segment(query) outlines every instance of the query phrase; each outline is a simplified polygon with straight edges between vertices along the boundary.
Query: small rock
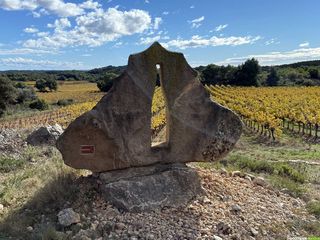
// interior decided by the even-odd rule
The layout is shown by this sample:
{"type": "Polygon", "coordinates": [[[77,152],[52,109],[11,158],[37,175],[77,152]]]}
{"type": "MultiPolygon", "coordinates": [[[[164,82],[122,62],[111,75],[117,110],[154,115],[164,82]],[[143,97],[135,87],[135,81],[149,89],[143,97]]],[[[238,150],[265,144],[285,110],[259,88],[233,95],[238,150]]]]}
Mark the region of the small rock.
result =
{"type": "Polygon", "coordinates": [[[125,229],[126,225],[125,224],[120,222],[121,223],[116,223],[115,225],[115,229],[120,230],[121,230],[125,229]]]}
{"type": "Polygon", "coordinates": [[[267,184],[267,183],[263,177],[258,177],[254,179],[253,182],[255,185],[262,186],[266,186],[267,184]]]}
{"type": "Polygon", "coordinates": [[[28,226],[27,229],[28,232],[32,232],[33,231],[33,227],[32,226],[28,226]]]}
{"type": "Polygon", "coordinates": [[[231,211],[238,212],[240,212],[242,210],[240,206],[236,204],[231,206],[231,211]]]}
{"type": "Polygon", "coordinates": [[[231,174],[232,177],[240,177],[242,175],[241,171],[233,171],[231,174]]]}
{"type": "Polygon", "coordinates": [[[155,239],[155,236],[152,234],[147,234],[146,237],[147,240],[151,240],[155,239]]]}
{"type": "Polygon", "coordinates": [[[4,210],[4,205],[0,204],[0,212],[4,210]]]}
{"type": "Polygon", "coordinates": [[[296,207],[299,206],[300,202],[296,199],[293,199],[292,205],[296,207]]]}
{"type": "Polygon", "coordinates": [[[251,178],[251,180],[255,179],[255,176],[251,174],[247,173],[244,175],[247,176],[251,178]]]}
{"type": "Polygon", "coordinates": [[[72,208],[62,209],[58,214],[58,220],[60,225],[65,226],[69,226],[73,224],[81,222],[80,221],[80,215],[78,213],[74,212],[72,208]]]}
{"type": "Polygon", "coordinates": [[[228,171],[224,168],[221,168],[220,171],[219,171],[221,175],[228,175],[228,171]]]}
{"type": "Polygon", "coordinates": [[[260,233],[254,228],[250,228],[250,233],[251,231],[252,236],[256,236],[260,233]]]}
{"type": "Polygon", "coordinates": [[[213,239],[216,240],[223,240],[221,237],[214,235],[213,234],[213,239]]]}
{"type": "Polygon", "coordinates": [[[210,204],[211,202],[211,200],[209,198],[205,197],[204,196],[203,203],[206,204],[210,204]]]}
{"type": "Polygon", "coordinates": [[[245,178],[246,179],[250,181],[252,181],[251,177],[246,175],[245,178]]]}
{"type": "Polygon", "coordinates": [[[219,233],[223,233],[221,234],[227,235],[231,234],[232,230],[229,224],[227,224],[223,222],[219,222],[216,227],[219,233]]]}

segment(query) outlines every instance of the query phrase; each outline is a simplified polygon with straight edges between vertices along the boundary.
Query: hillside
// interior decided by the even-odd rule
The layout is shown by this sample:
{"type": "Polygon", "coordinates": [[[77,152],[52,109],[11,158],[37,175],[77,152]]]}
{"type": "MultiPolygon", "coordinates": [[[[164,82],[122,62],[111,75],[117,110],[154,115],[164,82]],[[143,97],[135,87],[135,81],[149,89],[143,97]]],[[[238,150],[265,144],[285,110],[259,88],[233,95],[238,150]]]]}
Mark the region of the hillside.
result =
{"type": "MultiPolygon", "coordinates": [[[[117,75],[121,74],[125,70],[126,66],[110,66],[88,70],[60,70],[53,71],[45,70],[41,71],[37,70],[24,70],[18,71],[16,70],[0,71],[0,76],[6,77],[14,81],[35,81],[39,79],[54,79],[60,81],[85,81],[96,82],[107,73],[113,73],[117,75]]],[[[276,69],[280,77],[279,85],[308,85],[306,86],[315,85],[320,85],[320,60],[316,60],[312,61],[306,61],[289,64],[285,64],[272,66],[261,66],[261,70],[258,76],[258,85],[266,85],[266,79],[272,68],[276,69]]],[[[208,84],[213,84],[236,85],[238,76],[233,76],[237,68],[233,66],[219,66],[212,64],[205,66],[194,67],[200,74],[203,83],[208,84]],[[233,77],[237,79],[232,80],[233,77]]]]}

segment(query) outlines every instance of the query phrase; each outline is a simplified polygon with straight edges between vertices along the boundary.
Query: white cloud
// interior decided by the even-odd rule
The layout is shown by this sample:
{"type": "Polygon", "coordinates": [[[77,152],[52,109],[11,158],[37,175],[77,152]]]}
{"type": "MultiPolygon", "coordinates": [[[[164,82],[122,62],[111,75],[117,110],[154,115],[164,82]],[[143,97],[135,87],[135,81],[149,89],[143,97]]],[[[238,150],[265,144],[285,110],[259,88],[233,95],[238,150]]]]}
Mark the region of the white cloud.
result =
{"type": "Polygon", "coordinates": [[[1,1],[0,2],[0,8],[2,8],[6,10],[23,10],[21,9],[33,10],[37,8],[38,7],[38,3],[36,1],[28,0],[3,0],[1,1]]]}
{"type": "Polygon", "coordinates": [[[196,6],[192,5],[191,4],[190,9],[194,9],[195,7],[196,6]]]}
{"type": "Polygon", "coordinates": [[[33,11],[32,14],[34,18],[38,18],[41,17],[41,14],[38,12],[33,11]]]}
{"type": "Polygon", "coordinates": [[[55,27],[54,32],[47,36],[36,38],[38,39],[30,39],[24,42],[24,47],[31,48],[60,48],[70,46],[78,46],[82,45],[93,46],[99,46],[107,42],[115,40],[123,36],[130,35],[143,32],[151,27],[151,18],[148,12],[142,10],[134,9],[127,11],[121,11],[116,8],[110,8],[105,11],[102,9],[98,9],[81,16],[76,17],[75,21],[77,25],[70,29],[63,29],[66,27],[70,27],[70,22],[66,19],[56,20],[55,24],[49,27],[55,27]]]}
{"type": "Polygon", "coordinates": [[[220,25],[215,28],[215,31],[218,32],[228,27],[228,24],[223,24],[225,25],[220,25]]]}
{"type": "Polygon", "coordinates": [[[55,24],[47,24],[47,27],[51,28],[55,28],[57,30],[61,30],[66,28],[71,27],[71,23],[70,22],[67,18],[59,18],[61,19],[56,19],[54,23],[55,24]]]}
{"type": "Polygon", "coordinates": [[[16,57],[18,58],[4,58],[0,59],[0,63],[5,66],[10,67],[19,67],[26,68],[24,67],[44,68],[48,68],[57,67],[61,68],[62,67],[66,69],[67,68],[72,68],[76,67],[77,68],[82,66],[83,64],[80,62],[65,62],[46,60],[35,60],[35,59],[16,57]]]}
{"type": "Polygon", "coordinates": [[[152,37],[140,38],[140,40],[139,44],[144,45],[149,45],[156,41],[158,41],[162,38],[161,37],[160,35],[152,37]]]}
{"type": "Polygon", "coordinates": [[[246,59],[251,58],[255,58],[259,60],[260,64],[265,65],[271,65],[287,63],[292,62],[303,61],[320,59],[320,47],[318,48],[305,48],[295,49],[291,51],[281,52],[271,52],[264,54],[258,54],[245,56],[243,57],[229,58],[225,60],[218,63],[216,64],[229,64],[236,65],[245,61],[246,59]]]}
{"type": "Polygon", "coordinates": [[[97,2],[91,1],[93,0],[89,0],[85,2],[84,2],[78,6],[81,8],[86,9],[97,9],[101,7],[101,6],[102,5],[97,2]]]}
{"type": "Polygon", "coordinates": [[[277,38],[271,38],[271,39],[266,41],[265,44],[265,45],[269,46],[268,45],[274,44],[278,44],[281,42],[277,41],[277,38]]]}
{"type": "MultiPolygon", "coordinates": [[[[78,5],[74,3],[66,3],[62,0],[4,0],[0,1],[0,8],[7,10],[29,10],[33,11],[39,8],[42,8],[61,17],[76,16],[83,14],[84,12],[83,8],[82,8],[78,5]]],[[[33,15],[37,17],[39,17],[39,13],[34,13],[33,15]]]]}
{"type": "Polygon", "coordinates": [[[161,14],[166,15],[170,14],[169,13],[168,11],[165,11],[161,14]]]}
{"type": "Polygon", "coordinates": [[[181,49],[192,48],[204,47],[211,46],[235,46],[247,44],[252,44],[262,38],[259,36],[254,37],[250,36],[238,37],[233,36],[229,37],[218,37],[214,36],[210,38],[205,38],[197,35],[193,35],[190,39],[186,40],[182,39],[178,39],[172,40],[163,44],[168,47],[176,47],[181,49]]]}
{"type": "Polygon", "coordinates": [[[299,47],[309,47],[309,42],[304,42],[300,44],[299,43],[299,47]]]}
{"type": "Polygon", "coordinates": [[[159,26],[162,22],[162,18],[160,17],[156,17],[154,20],[154,27],[153,27],[156,31],[159,27],[159,26]]]}
{"type": "Polygon", "coordinates": [[[198,18],[190,21],[188,22],[191,23],[191,27],[193,28],[197,28],[201,26],[202,25],[202,21],[206,18],[203,16],[202,16],[198,18]]]}
{"type": "Polygon", "coordinates": [[[122,46],[123,44],[124,46],[124,43],[120,41],[121,42],[116,42],[113,46],[114,48],[118,48],[122,46]]]}
{"type": "Polygon", "coordinates": [[[47,50],[39,49],[21,48],[16,48],[14,49],[0,49],[0,55],[21,55],[38,54],[55,54],[58,52],[56,51],[47,50]]]}
{"type": "Polygon", "coordinates": [[[23,31],[27,33],[35,33],[39,31],[37,28],[31,27],[27,27],[29,28],[25,28],[23,31]]]}

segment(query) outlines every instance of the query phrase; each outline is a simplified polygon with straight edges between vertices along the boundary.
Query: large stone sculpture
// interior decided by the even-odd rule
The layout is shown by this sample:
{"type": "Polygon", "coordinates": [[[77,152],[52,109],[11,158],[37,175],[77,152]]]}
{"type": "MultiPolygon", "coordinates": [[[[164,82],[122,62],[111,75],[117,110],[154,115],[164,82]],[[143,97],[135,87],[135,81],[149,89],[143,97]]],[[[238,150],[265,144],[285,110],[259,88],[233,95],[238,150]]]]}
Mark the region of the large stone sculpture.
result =
{"type": "Polygon", "coordinates": [[[57,146],[61,153],[66,164],[76,169],[88,169],[94,172],[102,172],[133,167],[138,167],[161,163],[182,163],[200,161],[214,161],[223,157],[234,145],[239,138],[242,131],[242,124],[239,118],[233,112],[210,100],[209,95],[198,79],[197,72],[190,67],[182,54],[168,51],[156,42],[145,51],[130,56],[126,71],[120,76],[114,80],[114,84],[112,88],[91,111],[87,112],[72,122],[57,142],[57,146]],[[152,99],[156,85],[157,71],[156,65],[160,65],[160,74],[161,84],[165,96],[167,121],[166,130],[166,140],[161,145],[151,146],[151,109],[152,99]]]}
{"type": "Polygon", "coordinates": [[[144,52],[130,56],[126,71],[115,80],[112,88],[92,110],[79,117],[73,122],[69,126],[57,141],[57,146],[63,156],[65,163],[72,167],[92,170],[98,178],[101,192],[105,199],[120,209],[127,211],[142,211],[160,209],[167,206],[172,207],[183,206],[195,197],[204,193],[196,170],[186,166],[186,162],[201,161],[214,161],[224,156],[234,145],[240,136],[242,129],[242,124],[239,118],[231,111],[210,100],[210,96],[197,78],[197,72],[190,67],[182,54],[167,51],[159,43],[155,43],[144,52]],[[163,131],[165,138],[162,143],[155,145],[151,144],[151,111],[152,99],[156,84],[157,74],[160,74],[160,81],[163,89],[166,105],[166,126],[163,131]]]}

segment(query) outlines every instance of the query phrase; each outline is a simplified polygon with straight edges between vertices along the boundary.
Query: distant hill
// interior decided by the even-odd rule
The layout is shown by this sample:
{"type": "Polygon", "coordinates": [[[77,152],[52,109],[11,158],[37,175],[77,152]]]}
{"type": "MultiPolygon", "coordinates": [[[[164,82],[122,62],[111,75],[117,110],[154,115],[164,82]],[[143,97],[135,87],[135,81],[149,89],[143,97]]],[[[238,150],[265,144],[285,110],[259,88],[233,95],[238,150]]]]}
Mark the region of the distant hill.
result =
{"type": "MultiPolygon", "coordinates": [[[[87,70],[16,70],[0,71],[0,77],[6,77],[14,81],[35,81],[39,79],[54,79],[60,81],[85,81],[96,82],[107,73],[113,73],[119,76],[126,68],[126,66],[115,66],[109,65],[109,66],[87,70]]],[[[266,85],[266,79],[272,68],[275,68],[280,78],[279,85],[301,85],[305,86],[316,85],[320,85],[320,60],[314,60],[312,61],[304,61],[295,63],[272,66],[262,66],[258,79],[259,85],[266,85]]],[[[212,64],[205,66],[200,66],[195,68],[200,74],[202,81],[206,84],[232,84],[231,79],[236,80],[237,76],[235,74],[237,67],[233,66],[219,66],[212,64]]]]}
{"type": "Polygon", "coordinates": [[[109,72],[115,73],[115,74],[119,75],[125,70],[126,66],[113,66],[109,66],[100,68],[96,68],[91,70],[37,70],[16,70],[0,71],[0,76],[6,77],[14,81],[35,81],[41,79],[54,79],[60,81],[88,81],[95,82],[105,74],[109,72]]]}
{"type": "Polygon", "coordinates": [[[313,60],[311,61],[304,61],[288,64],[284,64],[272,66],[261,66],[262,70],[267,70],[273,67],[278,68],[291,68],[308,67],[319,67],[320,69],[320,60],[313,60]]]}

